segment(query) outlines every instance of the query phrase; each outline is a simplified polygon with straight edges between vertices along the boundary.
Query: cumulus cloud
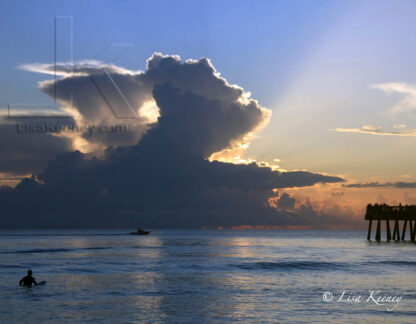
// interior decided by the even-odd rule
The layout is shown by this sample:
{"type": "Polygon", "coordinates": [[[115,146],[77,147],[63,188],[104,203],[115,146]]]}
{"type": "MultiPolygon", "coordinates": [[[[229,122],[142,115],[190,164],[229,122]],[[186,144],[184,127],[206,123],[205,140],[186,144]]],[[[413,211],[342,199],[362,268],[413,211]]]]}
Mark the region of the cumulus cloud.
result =
{"type": "Polygon", "coordinates": [[[175,112],[176,123],[182,122],[177,118],[184,118],[182,125],[188,125],[188,131],[178,126],[175,132],[192,132],[192,136],[186,138],[191,138],[218,142],[209,144],[216,148],[211,153],[236,146],[248,136],[266,125],[270,116],[270,111],[262,107],[254,100],[249,98],[249,94],[240,87],[229,84],[216,70],[207,58],[182,62],[179,56],[165,56],[156,52],[147,62],[146,71],[134,71],[92,60],[75,63],[59,63],[56,67],[51,64],[32,64],[22,65],[21,68],[31,71],[52,74],[56,72],[63,77],[56,81],[52,80],[41,82],[40,87],[44,92],[60,101],[67,112],[73,113],[77,124],[109,125],[120,120],[127,125],[129,135],[120,138],[96,137],[88,137],[82,134],[83,138],[92,144],[89,150],[104,149],[111,145],[132,145],[137,143],[146,131],[153,127],[160,113],[159,109],[164,109],[164,116],[157,123],[169,122],[169,111],[166,100],[174,100],[176,104],[181,106],[182,112],[175,112]],[[199,135],[195,137],[191,127],[204,127],[198,130],[199,135]],[[204,124],[199,120],[188,122],[190,118],[205,119],[204,124]],[[211,139],[206,138],[209,131],[211,139]]]}
{"type": "Polygon", "coordinates": [[[300,199],[284,191],[281,195],[278,193],[273,197],[269,198],[269,203],[271,207],[286,215],[291,219],[294,224],[301,224],[313,228],[358,228],[362,226],[360,220],[352,216],[355,214],[351,208],[339,203],[339,199],[344,195],[337,194],[328,198],[321,202],[316,202],[312,203],[308,196],[304,199],[300,199]]]}
{"type": "MultiPolygon", "coordinates": [[[[102,147],[103,155],[99,157],[78,151],[64,153],[49,161],[45,170],[25,179],[13,190],[0,193],[0,210],[17,216],[11,219],[0,219],[0,226],[12,227],[30,220],[30,224],[41,227],[119,227],[134,226],[169,227],[233,226],[242,224],[263,225],[299,224],[302,218],[295,219],[289,214],[270,207],[268,200],[278,188],[304,187],[320,183],[332,183],[343,182],[341,178],[303,171],[281,172],[254,163],[237,165],[208,159],[214,154],[242,146],[250,136],[266,125],[271,113],[240,87],[230,84],[220,76],[208,59],[181,61],[178,56],[166,56],[156,53],[148,60],[145,72],[128,71],[91,62],[72,69],[60,67],[62,78],[56,82],[46,81],[41,83],[41,89],[51,96],[55,95],[68,111],[73,111],[75,123],[93,122],[102,125],[109,124],[115,115],[109,106],[119,115],[132,113],[128,106],[133,107],[135,118],[128,122],[136,141],[116,144],[104,138],[96,139],[102,147]],[[143,116],[157,109],[157,118],[151,122],[143,116]],[[22,205],[31,205],[31,211],[26,210],[22,205]]],[[[291,209],[290,197],[283,196],[287,203],[279,202],[282,208],[291,209]]],[[[52,67],[42,66],[30,70],[45,71],[52,67]]],[[[93,142],[82,133],[83,139],[93,142]]]]}

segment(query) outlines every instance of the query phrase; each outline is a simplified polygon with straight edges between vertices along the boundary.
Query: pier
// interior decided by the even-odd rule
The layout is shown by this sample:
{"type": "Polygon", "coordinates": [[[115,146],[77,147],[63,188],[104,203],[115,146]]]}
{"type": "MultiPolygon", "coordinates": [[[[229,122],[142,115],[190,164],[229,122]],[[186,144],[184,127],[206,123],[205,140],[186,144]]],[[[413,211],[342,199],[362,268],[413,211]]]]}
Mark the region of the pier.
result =
{"type": "Polygon", "coordinates": [[[415,242],[416,220],[416,205],[394,206],[390,206],[386,204],[373,204],[375,205],[368,204],[366,211],[365,220],[369,222],[367,240],[371,241],[372,223],[377,220],[375,240],[379,242],[381,239],[381,222],[385,221],[386,227],[386,238],[388,242],[392,240],[395,241],[406,241],[406,230],[409,229],[409,237],[410,241],[415,242]],[[391,232],[390,221],[394,221],[393,233],[393,237],[391,232]],[[402,229],[400,229],[400,221],[402,224],[402,229]]]}

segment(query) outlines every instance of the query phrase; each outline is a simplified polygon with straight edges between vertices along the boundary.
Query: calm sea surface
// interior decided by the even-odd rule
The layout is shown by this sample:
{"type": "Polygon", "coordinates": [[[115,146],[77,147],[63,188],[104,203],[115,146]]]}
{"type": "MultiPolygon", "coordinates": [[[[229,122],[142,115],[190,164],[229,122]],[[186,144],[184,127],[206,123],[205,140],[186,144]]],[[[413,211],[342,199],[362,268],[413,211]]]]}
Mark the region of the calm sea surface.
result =
{"type": "Polygon", "coordinates": [[[148,322],[191,323],[255,322],[310,323],[416,323],[416,245],[408,243],[367,243],[365,231],[275,231],[153,230],[149,236],[131,236],[120,230],[68,231],[0,231],[0,323],[144,323],[148,322]],[[30,267],[37,281],[47,280],[47,285],[30,288],[19,287],[18,282],[30,267]],[[371,291],[379,291],[375,296],[402,296],[400,302],[377,305],[373,300],[367,301],[371,291]],[[342,300],[350,296],[363,296],[360,301],[353,303],[337,302],[343,291],[347,291],[342,300]],[[327,303],[323,299],[324,291],[326,299],[334,298],[327,303]]]}

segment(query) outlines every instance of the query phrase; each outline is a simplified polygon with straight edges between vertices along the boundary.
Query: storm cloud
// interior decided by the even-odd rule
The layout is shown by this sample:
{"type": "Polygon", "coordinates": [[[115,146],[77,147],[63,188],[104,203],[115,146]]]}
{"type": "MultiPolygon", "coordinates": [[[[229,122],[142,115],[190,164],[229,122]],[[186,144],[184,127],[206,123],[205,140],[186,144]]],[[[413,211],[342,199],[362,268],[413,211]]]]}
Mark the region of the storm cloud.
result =
{"type": "MultiPolygon", "coordinates": [[[[281,172],[255,164],[235,164],[208,160],[213,154],[246,143],[252,135],[266,125],[271,113],[240,87],[230,84],[220,76],[208,59],[181,61],[178,56],[166,56],[156,53],[148,60],[146,72],[136,72],[95,62],[72,67],[62,64],[58,69],[63,77],[56,82],[46,81],[41,83],[41,89],[51,96],[56,95],[66,111],[73,113],[75,122],[79,124],[90,123],[107,125],[124,118],[130,132],[127,138],[118,142],[103,136],[91,140],[84,133],[79,136],[91,144],[91,150],[62,153],[49,161],[45,169],[24,180],[13,189],[0,191],[0,211],[3,216],[0,220],[0,227],[124,227],[141,225],[147,227],[191,227],[212,226],[304,224],[305,218],[272,208],[267,200],[278,190],[284,188],[309,186],[319,183],[343,182],[341,178],[301,171],[281,172]],[[99,157],[93,153],[98,144],[103,153],[99,157]]],[[[51,66],[30,65],[25,68],[39,72],[50,72],[51,66]]]]}
{"type": "MultiPolygon", "coordinates": [[[[266,125],[271,114],[270,110],[263,108],[240,87],[230,84],[220,76],[208,59],[188,60],[184,62],[177,56],[165,56],[156,52],[147,62],[147,68],[144,72],[130,70],[96,61],[82,61],[75,65],[62,63],[57,66],[58,73],[62,75],[62,79],[40,82],[40,89],[61,102],[64,110],[73,114],[78,124],[110,125],[122,122],[127,125],[128,134],[123,137],[88,136],[81,134],[82,138],[91,143],[90,151],[111,146],[135,145],[141,138],[156,122],[161,123],[169,122],[170,124],[163,127],[164,132],[173,131],[159,136],[169,136],[163,140],[173,141],[186,138],[195,142],[193,149],[213,153],[225,148],[229,148],[231,144],[236,145],[251,132],[255,132],[266,125]],[[158,119],[161,113],[163,109],[163,118],[158,119]],[[173,129],[173,123],[178,127],[173,129]]],[[[32,71],[53,74],[55,69],[53,65],[42,64],[22,65],[22,68],[32,71]]]]}

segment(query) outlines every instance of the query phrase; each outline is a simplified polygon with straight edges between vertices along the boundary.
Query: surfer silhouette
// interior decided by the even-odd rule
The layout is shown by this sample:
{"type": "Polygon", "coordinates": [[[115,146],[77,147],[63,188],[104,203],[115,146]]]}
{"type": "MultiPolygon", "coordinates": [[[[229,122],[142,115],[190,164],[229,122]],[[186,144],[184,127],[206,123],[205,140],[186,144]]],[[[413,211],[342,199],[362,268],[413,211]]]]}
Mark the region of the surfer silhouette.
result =
{"type": "Polygon", "coordinates": [[[34,277],[32,277],[32,270],[28,270],[28,274],[19,281],[19,285],[21,286],[23,286],[21,285],[30,287],[33,285],[31,284],[37,285],[37,283],[34,277]]]}

